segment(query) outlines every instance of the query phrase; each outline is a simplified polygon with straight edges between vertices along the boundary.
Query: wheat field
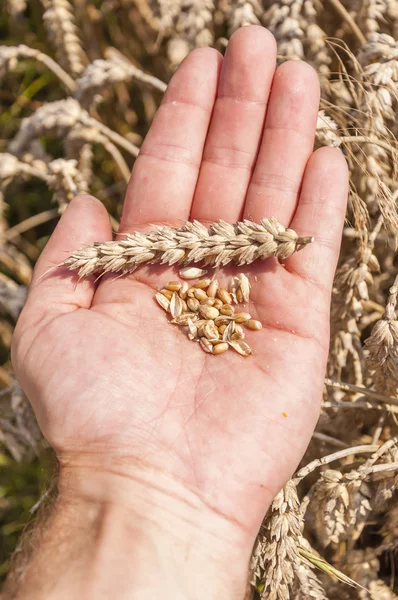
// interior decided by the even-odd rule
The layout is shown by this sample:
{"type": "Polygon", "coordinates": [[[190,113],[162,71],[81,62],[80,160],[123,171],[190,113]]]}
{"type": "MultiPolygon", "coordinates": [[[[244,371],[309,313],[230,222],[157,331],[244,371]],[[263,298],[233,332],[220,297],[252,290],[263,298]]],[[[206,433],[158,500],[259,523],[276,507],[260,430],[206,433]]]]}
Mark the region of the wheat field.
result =
{"type": "Polygon", "coordinates": [[[89,191],[103,201],[117,230],[123,197],[133,163],[172,73],[193,47],[212,46],[224,52],[231,34],[238,28],[254,23],[268,28],[278,40],[278,60],[304,59],[318,71],[322,88],[316,145],[341,147],[350,168],[350,192],[340,260],[333,291],[330,352],[320,419],[314,436],[297,473],[275,499],[264,521],[253,553],[247,598],[270,600],[398,600],[398,585],[395,574],[398,563],[398,266],[397,98],[398,82],[398,0],[74,0],[2,0],[0,12],[0,360],[0,577],[6,577],[9,558],[26,523],[33,519],[48,490],[53,457],[43,441],[28,402],[13,375],[9,354],[14,325],[23,305],[35,261],[63,211],[77,192],[89,191]]]}

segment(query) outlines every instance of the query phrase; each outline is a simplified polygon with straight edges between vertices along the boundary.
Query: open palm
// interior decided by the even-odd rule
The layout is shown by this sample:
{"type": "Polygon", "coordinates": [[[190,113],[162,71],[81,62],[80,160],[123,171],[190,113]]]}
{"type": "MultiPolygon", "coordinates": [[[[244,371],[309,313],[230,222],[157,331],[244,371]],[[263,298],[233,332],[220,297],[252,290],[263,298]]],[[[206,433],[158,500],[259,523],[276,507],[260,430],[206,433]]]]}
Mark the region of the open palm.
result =
{"type": "MultiPolygon", "coordinates": [[[[49,266],[59,263],[76,247],[111,238],[110,223],[102,204],[88,196],[76,198],[63,216],[38,263],[30,293],[15,333],[13,359],[17,375],[32,403],[45,436],[62,459],[89,456],[108,469],[118,459],[162,469],[185,484],[217,512],[255,532],[270,501],[295,469],[308,443],[318,416],[329,341],[330,293],[339,247],[347,193],[347,171],[341,151],[333,149],[312,150],[320,92],[316,73],[305,63],[287,62],[275,71],[276,49],[274,38],[262,27],[247,27],[234,33],[224,59],[212,48],[192,51],[173,78],[134,167],[125,202],[120,232],[148,230],[153,223],[177,226],[189,218],[208,223],[221,218],[232,223],[243,217],[256,221],[272,215],[302,235],[314,235],[317,242],[280,264],[274,258],[244,269],[253,284],[248,312],[263,322],[263,331],[247,334],[254,354],[246,359],[231,351],[218,357],[206,355],[177,328],[168,324],[165,314],[154,301],[154,291],[176,276],[176,269],[144,266],[131,276],[76,283],[76,277],[60,269],[40,278],[49,266]]],[[[226,269],[218,274],[227,281],[234,269],[226,269]]]]}

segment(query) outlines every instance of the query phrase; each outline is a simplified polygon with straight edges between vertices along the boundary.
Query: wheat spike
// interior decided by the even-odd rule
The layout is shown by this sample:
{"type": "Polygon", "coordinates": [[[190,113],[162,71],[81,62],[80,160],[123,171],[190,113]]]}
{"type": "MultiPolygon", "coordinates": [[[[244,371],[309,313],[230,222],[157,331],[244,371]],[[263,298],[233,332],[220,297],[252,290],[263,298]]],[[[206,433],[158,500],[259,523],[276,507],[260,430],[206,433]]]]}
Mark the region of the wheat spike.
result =
{"type": "Polygon", "coordinates": [[[140,265],[145,263],[176,264],[186,265],[203,261],[205,265],[224,266],[232,262],[239,266],[252,263],[259,259],[264,259],[274,256],[280,260],[284,260],[315,240],[311,237],[300,237],[294,230],[284,228],[275,218],[262,219],[260,224],[245,220],[232,225],[221,221],[214,223],[208,228],[197,221],[187,222],[182,228],[161,227],[150,233],[129,233],[123,240],[100,243],[76,250],[60,265],[78,271],[79,278],[94,274],[101,275],[110,272],[131,273],[140,265]]]}
{"type": "Polygon", "coordinates": [[[263,20],[264,24],[274,34],[278,44],[278,54],[285,59],[306,59],[314,63],[314,65],[321,74],[328,74],[331,60],[325,41],[326,35],[316,22],[317,12],[315,8],[315,3],[311,0],[278,0],[271,5],[264,15],[263,20]]]}
{"type": "Polygon", "coordinates": [[[261,3],[257,0],[224,0],[220,3],[220,7],[225,15],[228,26],[228,30],[230,35],[235,31],[241,27],[253,24],[258,25],[260,24],[260,18],[263,11],[261,3]]]}
{"type": "Polygon", "coordinates": [[[390,290],[390,294],[383,318],[377,322],[372,331],[370,336],[365,342],[367,361],[375,383],[376,390],[382,390],[395,395],[398,385],[398,369],[397,365],[398,349],[398,324],[396,312],[398,289],[398,276],[390,290]]]}
{"type": "Polygon", "coordinates": [[[261,600],[290,600],[290,590],[295,578],[295,573],[300,563],[298,555],[298,547],[301,537],[303,524],[301,518],[296,488],[293,481],[289,481],[274,499],[268,514],[264,520],[253,554],[251,563],[252,585],[262,587],[261,600]]]}
{"type": "Polygon", "coordinates": [[[43,19],[47,28],[48,34],[53,43],[57,53],[57,57],[61,65],[73,76],[78,76],[84,69],[84,65],[87,60],[80,41],[77,28],[75,24],[72,7],[68,0],[41,0],[45,10],[43,15],[43,19]]]}
{"type": "Polygon", "coordinates": [[[324,110],[319,110],[316,128],[316,138],[318,143],[322,146],[332,146],[337,147],[341,146],[341,140],[337,132],[338,126],[336,122],[329,116],[328,116],[324,110]]]}
{"type": "MultiPolygon", "coordinates": [[[[212,45],[214,42],[213,28],[214,30],[213,16],[215,8],[213,0],[180,0],[180,6],[178,11],[173,15],[172,38],[168,44],[168,55],[172,65],[176,68],[180,63],[194,47],[204,47],[212,45]]],[[[168,19],[168,7],[175,2],[167,2],[162,2],[164,9],[162,20],[168,19]]]]}
{"type": "Polygon", "coordinates": [[[7,10],[11,18],[14,19],[20,17],[22,13],[26,10],[27,6],[27,4],[26,0],[6,0],[6,2],[7,10]]]}
{"type": "Polygon", "coordinates": [[[75,96],[84,107],[90,107],[96,101],[101,100],[101,94],[105,88],[119,82],[127,82],[134,80],[149,85],[163,93],[164,93],[167,87],[165,83],[154,77],[145,73],[139,69],[123,56],[114,49],[108,49],[107,54],[107,60],[102,59],[98,59],[90,63],[77,81],[77,87],[75,96]]]}
{"type": "MultiPolygon", "coordinates": [[[[139,149],[129,142],[129,141],[107,127],[89,115],[74,98],[70,97],[64,100],[61,100],[44,104],[31,115],[23,120],[19,131],[11,141],[9,145],[9,150],[14,154],[20,156],[31,149],[32,143],[39,138],[43,136],[52,136],[66,138],[72,130],[75,130],[80,127],[91,128],[106,138],[129,152],[134,156],[138,155],[139,149]]],[[[96,139],[96,141],[102,143],[100,139],[96,139]]]]}

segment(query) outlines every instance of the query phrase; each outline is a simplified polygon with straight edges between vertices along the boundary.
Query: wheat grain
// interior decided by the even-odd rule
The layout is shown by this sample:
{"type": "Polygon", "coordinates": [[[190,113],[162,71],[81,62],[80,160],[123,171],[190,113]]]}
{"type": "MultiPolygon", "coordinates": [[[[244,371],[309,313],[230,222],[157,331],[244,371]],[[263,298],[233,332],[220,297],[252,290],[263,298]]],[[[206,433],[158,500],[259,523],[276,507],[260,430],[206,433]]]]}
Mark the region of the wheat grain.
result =
{"type": "Polygon", "coordinates": [[[213,348],[213,354],[216,355],[222,354],[229,350],[229,346],[227,343],[221,342],[219,343],[217,343],[213,348]]]}
{"type": "Polygon", "coordinates": [[[241,339],[233,339],[236,334],[233,334],[233,336],[231,336],[231,340],[228,341],[228,343],[236,352],[245,357],[249,356],[253,353],[250,347],[246,342],[241,339]]]}
{"type": "Polygon", "coordinates": [[[189,280],[192,279],[196,279],[206,274],[207,272],[206,270],[197,268],[195,267],[185,267],[187,268],[180,269],[179,272],[179,276],[183,279],[189,280]]]}
{"type": "MultiPolygon", "coordinates": [[[[212,284],[217,281],[217,296],[224,296],[226,290],[219,287],[218,281],[214,279],[199,280],[195,285],[201,287],[192,287],[185,290],[186,302],[181,297],[182,286],[188,282],[169,281],[160,291],[155,294],[155,299],[162,309],[171,314],[170,323],[184,327],[189,341],[200,341],[200,347],[207,353],[216,355],[225,353],[230,347],[245,358],[252,353],[251,347],[244,341],[245,334],[239,322],[249,322],[249,313],[240,313],[234,314],[234,308],[229,304],[223,304],[220,298],[209,297],[205,290],[212,284]],[[228,310],[228,315],[220,314],[218,309],[213,305],[217,300],[222,304],[221,309],[228,310]],[[226,318],[226,323],[222,322],[226,318]]],[[[261,324],[258,320],[255,327],[248,327],[255,331],[261,330],[261,324]]],[[[243,273],[236,278],[240,281],[246,281],[243,273]]]]}
{"type": "Polygon", "coordinates": [[[253,330],[258,330],[262,329],[262,325],[260,321],[252,319],[249,319],[249,320],[245,322],[245,325],[248,329],[253,330]]]}
{"type": "Polygon", "coordinates": [[[234,314],[235,310],[233,306],[229,304],[223,304],[219,310],[222,315],[232,316],[234,314]]]}

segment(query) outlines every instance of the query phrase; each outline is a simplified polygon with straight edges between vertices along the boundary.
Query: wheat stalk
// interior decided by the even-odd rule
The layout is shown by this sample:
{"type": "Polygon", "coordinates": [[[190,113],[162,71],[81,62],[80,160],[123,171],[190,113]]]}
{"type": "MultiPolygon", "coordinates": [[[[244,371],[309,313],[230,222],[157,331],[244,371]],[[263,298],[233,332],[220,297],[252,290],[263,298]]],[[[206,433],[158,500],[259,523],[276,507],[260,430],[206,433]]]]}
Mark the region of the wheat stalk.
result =
{"type": "Polygon", "coordinates": [[[187,265],[203,261],[205,265],[224,266],[232,262],[239,266],[249,264],[259,259],[263,260],[272,257],[284,260],[314,241],[314,237],[301,237],[291,229],[286,229],[274,218],[267,219],[263,218],[259,224],[246,220],[232,225],[221,221],[214,223],[208,228],[197,221],[187,222],[182,228],[161,227],[149,233],[138,233],[127,234],[123,240],[97,243],[92,246],[78,249],[60,265],[78,271],[79,278],[95,274],[100,275],[110,272],[131,273],[139,266],[145,263],[152,264],[156,263],[172,265],[177,264],[187,265]]]}

